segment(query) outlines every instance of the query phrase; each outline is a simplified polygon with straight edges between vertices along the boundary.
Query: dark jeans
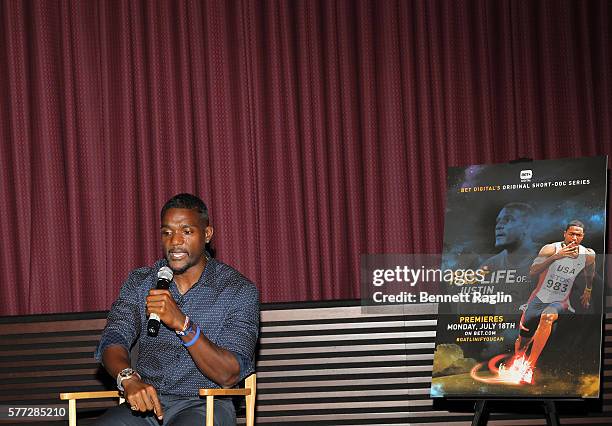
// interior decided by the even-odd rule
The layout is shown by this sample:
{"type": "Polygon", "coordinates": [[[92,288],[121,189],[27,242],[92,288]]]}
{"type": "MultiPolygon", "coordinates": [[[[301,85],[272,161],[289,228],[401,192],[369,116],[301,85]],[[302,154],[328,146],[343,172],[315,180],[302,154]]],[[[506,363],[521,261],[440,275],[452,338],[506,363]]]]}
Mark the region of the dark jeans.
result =
{"type": "MultiPolygon", "coordinates": [[[[162,421],[158,421],[153,413],[134,413],[126,403],[110,408],[96,421],[95,425],[118,426],[118,425],[133,426],[155,426],[204,425],[206,417],[206,400],[201,398],[183,398],[175,396],[161,395],[160,399],[164,412],[162,421]]],[[[227,399],[216,399],[214,407],[214,426],[236,426],[235,408],[231,400],[227,399]]]]}

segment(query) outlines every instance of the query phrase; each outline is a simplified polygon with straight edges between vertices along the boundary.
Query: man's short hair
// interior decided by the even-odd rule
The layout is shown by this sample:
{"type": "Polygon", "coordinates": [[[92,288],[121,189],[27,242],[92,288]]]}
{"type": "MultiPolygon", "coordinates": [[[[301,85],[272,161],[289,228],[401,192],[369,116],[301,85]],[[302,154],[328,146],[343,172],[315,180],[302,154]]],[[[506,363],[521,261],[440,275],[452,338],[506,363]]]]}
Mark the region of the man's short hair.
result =
{"type": "Polygon", "coordinates": [[[503,209],[510,209],[519,211],[521,213],[526,216],[532,216],[535,212],[534,208],[529,204],[521,202],[512,202],[503,206],[503,209]]]}
{"type": "Polygon", "coordinates": [[[209,217],[206,204],[197,196],[187,193],[182,193],[174,196],[164,204],[161,210],[161,221],[168,209],[176,208],[196,210],[199,214],[201,219],[207,227],[209,223],[209,217]]]}
{"type": "Polygon", "coordinates": [[[584,226],[583,222],[582,222],[578,220],[571,220],[567,225],[565,230],[567,231],[571,226],[579,227],[583,229],[583,231],[585,230],[585,226],[584,226]]]}

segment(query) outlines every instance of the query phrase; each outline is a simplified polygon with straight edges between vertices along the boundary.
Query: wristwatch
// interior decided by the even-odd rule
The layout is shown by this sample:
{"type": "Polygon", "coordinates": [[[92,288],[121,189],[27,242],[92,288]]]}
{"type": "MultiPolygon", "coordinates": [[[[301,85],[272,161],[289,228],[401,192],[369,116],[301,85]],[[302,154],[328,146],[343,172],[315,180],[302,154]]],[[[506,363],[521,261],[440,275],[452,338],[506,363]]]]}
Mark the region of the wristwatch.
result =
{"type": "Polygon", "coordinates": [[[122,385],[122,381],[130,378],[134,376],[136,376],[140,379],[141,378],[139,374],[133,369],[128,367],[120,371],[117,376],[117,387],[120,391],[124,391],[124,389],[122,385]]]}

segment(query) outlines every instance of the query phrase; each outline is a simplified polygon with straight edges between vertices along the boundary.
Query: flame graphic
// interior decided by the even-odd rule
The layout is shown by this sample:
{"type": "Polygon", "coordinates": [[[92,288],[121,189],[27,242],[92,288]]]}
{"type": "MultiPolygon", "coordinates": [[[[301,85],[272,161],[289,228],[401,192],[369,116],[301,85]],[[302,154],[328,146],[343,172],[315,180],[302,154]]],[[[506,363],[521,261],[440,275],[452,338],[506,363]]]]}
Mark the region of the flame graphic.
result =
{"type": "Polygon", "coordinates": [[[501,361],[511,356],[507,354],[500,354],[490,359],[487,363],[487,368],[492,375],[485,377],[478,374],[484,363],[480,363],[473,367],[469,375],[475,380],[485,383],[494,384],[520,385],[533,383],[533,368],[527,360],[524,355],[517,357],[513,357],[510,362],[508,367],[501,361]]]}

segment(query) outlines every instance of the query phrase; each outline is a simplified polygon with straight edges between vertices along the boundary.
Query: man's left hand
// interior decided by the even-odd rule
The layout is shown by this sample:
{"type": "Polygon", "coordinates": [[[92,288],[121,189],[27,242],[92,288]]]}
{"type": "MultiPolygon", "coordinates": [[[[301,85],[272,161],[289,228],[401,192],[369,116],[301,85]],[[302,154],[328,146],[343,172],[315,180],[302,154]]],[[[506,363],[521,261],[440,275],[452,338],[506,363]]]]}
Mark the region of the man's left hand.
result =
{"type": "Polygon", "coordinates": [[[178,330],[182,329],[186,317],[178,307],[171,293],[167,290],[151,289],[146,299],[146,305],[147,317],[152,313],[157,314],[162,322],[168,327],[173,330],[178,330]]]}

